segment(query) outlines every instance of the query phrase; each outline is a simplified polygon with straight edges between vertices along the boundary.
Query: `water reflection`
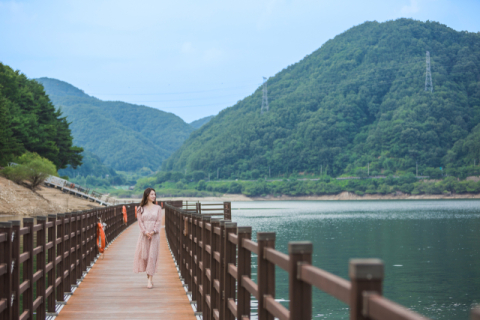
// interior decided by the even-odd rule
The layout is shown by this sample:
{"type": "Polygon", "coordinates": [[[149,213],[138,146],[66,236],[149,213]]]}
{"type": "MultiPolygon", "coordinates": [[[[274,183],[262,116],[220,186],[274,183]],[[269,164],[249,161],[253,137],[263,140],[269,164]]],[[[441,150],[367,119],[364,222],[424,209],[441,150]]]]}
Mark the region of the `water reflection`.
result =
{"type": "MultiPolygon", "coordinates": [[[[238,202],[232,203],[232,216],[239,226],[251,225],[253,229],[253,238],[258,231],[273,231],[277,233],[276,249],[286,253],[288,241],[311,240],[314,246],[313,264],[342,277],[348,278],[348,262],[350,258],[360,257],[364,258],[371,257],[381,258],[385,263],[384,295],[391,299],[433,319],[467,319],[471,305],[480,302],[480,200],[458,200],[440,201],[430,200],[426,201],[350,201],[340,202],[326,201],[238,202]]],[[[348,308],[342,303],[314,288],[313,316],[324,319],[348,319],[348,308]]],[[[284,306],[288,305],[288,275],[277,267],[277,279],[276,298],[284,300],[284,306]]]]}

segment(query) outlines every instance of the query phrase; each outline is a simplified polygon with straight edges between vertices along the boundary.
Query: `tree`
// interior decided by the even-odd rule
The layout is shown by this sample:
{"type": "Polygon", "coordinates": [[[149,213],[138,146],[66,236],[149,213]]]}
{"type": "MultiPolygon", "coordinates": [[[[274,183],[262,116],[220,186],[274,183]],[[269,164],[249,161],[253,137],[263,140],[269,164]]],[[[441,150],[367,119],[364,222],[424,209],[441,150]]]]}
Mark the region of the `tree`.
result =
{"type": "Polygon", "coordinates": [[[2,97],[0,91],[0,166],[5,166],[8,162],[12,160],[15,155],[18,154],[21,149],[21,145],[17,141],[13,135],[11,128],[11,118],[9,113],[9,109],[7,105],[8,102],[6,98],[2,97]]]}
{"type": "Polygon", "coordinates": [[[3,175],[17,183],[22,183],[25,179],[29,182],[28,186],[33,190],[37,188],[40,184],[44,182],[47,177],[51,175],[57,175],[56,167],[51,161],[38,155],[37,153],[26,152],[23,155],[16,159],[17,165],[8,167],[1,171],[3,175]]]}

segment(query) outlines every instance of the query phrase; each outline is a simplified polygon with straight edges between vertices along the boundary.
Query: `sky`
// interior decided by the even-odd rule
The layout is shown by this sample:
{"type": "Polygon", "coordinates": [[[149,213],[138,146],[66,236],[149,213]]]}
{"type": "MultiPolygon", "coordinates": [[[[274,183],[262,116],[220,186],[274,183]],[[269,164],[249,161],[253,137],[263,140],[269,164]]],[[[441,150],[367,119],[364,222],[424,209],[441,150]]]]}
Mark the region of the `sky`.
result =
{"type": "Polygon", "coordinates": [[[262,83],[262,77],[271,77],[286,67],[299,61],[322,46],[326,41],[347,30],[366,21],[386,21],[404,17],[424,21],[437,21],[459,31],[480,32],[480,1],[414,0],[339,0],[335,1],[317,0],[296,1],[292,0],[192,1],[122,1],[81,0],[8,1],[0,0],[0,62],[22,72],[29,78],[48,77],[65,81],[102,100],[115,100],[144,105],[175,114],[187,122],[213,115],[252,94],[262,83]]]}

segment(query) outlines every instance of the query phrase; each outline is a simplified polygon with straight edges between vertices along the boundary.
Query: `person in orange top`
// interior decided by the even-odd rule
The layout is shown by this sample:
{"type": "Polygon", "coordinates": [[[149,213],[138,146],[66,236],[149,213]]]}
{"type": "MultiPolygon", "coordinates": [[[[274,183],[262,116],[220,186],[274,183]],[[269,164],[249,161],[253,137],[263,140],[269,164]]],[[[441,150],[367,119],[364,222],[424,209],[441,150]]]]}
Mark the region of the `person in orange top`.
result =
{"type": "Polygon", "coordinates": [[[138,216],[137,218],[140,230],[139,236],[134,257],[133,273],[146,272],[148,280],[147,287],[149,289],[153,288],[153,275],[155,274],[159,251],[160,238],[159,233],[163,211],[161,206],[154,204],[156,200],[156,191],[152,188],[147,188],[144,192],[138,211],[138,216]]]}

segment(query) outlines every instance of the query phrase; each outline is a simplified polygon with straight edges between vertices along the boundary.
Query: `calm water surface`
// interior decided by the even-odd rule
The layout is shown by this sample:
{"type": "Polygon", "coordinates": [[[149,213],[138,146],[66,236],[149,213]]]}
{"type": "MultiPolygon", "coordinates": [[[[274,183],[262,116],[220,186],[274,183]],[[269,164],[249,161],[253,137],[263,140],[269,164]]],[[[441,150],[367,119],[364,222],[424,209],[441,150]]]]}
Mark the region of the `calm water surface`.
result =
{"type": "MultiPolygon", "coordinates": [[[[434,200],[429,201],[280,201],[238,202],[232,203],[232,216],[239,226],[252,226],[254,239],[257,232],[264,231],[277,232],[276,249],[287,254],[289,241],[308,240],[313,241],[313,264],[348,280],[348,262],[350,258],[381,258],[385,264],[384,296],[433,319],[469,319],[470,307],[480,302],[480,200],[434,200]]],[[[348,319],[348,308],[341,302],[314,288],[313,293],[313,317],[323,319],[348,319]]],[[[288,307],[288,274],[277,267],[276,272],[277,281],[276,298],[288,307]]],[[[255,266],[252,277],[256,276],[255,266]]],[[[251,261],[256,264],[256,256],[251,261]]]]}

